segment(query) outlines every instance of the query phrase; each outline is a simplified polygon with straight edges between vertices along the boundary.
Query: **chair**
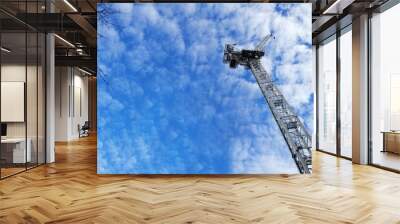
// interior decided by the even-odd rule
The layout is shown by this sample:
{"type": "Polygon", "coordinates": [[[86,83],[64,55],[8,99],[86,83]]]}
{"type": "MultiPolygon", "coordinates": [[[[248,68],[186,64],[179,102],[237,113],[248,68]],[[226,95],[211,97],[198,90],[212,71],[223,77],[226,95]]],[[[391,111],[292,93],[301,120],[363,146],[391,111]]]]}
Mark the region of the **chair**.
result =
{"type": "Polygon", "coordinates": [[[78,123],[78,126],[79,138],[83,137],[87,137],[89,134],[90,124],[89,126],[89,121],[85,121],[85,122],[81,127],[78,123]]]}

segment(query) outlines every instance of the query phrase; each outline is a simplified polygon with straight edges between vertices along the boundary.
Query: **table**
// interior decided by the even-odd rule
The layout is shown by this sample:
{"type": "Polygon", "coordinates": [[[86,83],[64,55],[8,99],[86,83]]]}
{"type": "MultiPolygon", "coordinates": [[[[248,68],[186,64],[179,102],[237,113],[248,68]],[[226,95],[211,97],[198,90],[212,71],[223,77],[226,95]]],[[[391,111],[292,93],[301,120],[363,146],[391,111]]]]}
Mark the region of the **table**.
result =
{"type": "Polygon", "coordinates": [[[383,151],[381,152],[390,152],[398,154],[400,154],[400,131],[384,131],[380,133],[383,133],[383,151]]]}
{"type": "Polygon", "coordinates": [[[32,143],[30,138],[24,139],[26,138],[7,138],[5,139],[1,139],[2,148],[2,152],[1,153],[3,158],[5,158],[7,162],[13,163],[16,164],[22,163],[31,162],[31,145],[32,143]],[[28,143],[25,152],[25,148],[26,142],[28,143]]]}

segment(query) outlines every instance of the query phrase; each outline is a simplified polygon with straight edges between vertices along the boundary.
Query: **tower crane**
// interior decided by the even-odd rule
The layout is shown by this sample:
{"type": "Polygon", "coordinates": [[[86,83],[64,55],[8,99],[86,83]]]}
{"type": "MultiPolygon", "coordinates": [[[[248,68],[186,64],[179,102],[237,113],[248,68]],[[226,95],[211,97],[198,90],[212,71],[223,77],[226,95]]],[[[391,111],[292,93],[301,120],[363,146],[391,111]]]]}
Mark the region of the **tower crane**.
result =
{"type": "Polygon", "coordinates": [[[239,64],[243,66],[247,69],[250,69],[255,78],[279,128],[286,142],[294,161],[297,166],[300,173],[304,174],[308,174],[312,172],[311,143],[311,138],[300,119],[295,113],[294,109],[289,105],[284,96],[274,83],[271,76],[267,72],[262,65],[261,58],[265,55],[264,48],[266,44],[272,36],[272,33],[263,38],[261,42],[252,50],[243,49],[241,50],[235,49],[234,44],[226,44],[224,50],[223,62],[229,64],[230,68],[237,68],[239,64]]]}

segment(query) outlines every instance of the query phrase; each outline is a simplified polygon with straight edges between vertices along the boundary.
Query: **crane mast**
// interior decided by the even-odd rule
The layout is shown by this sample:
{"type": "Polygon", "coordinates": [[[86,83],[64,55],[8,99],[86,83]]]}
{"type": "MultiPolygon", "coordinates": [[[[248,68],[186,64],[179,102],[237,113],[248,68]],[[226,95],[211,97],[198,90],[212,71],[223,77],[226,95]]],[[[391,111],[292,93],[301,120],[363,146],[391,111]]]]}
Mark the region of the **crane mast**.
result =
{"type": "Polygon", "coordinates": [[[263,50],[264,46],[273,35],[267,35],[256,47],[254,50],[236,50],[234,45],[228,44],[225,45],[223,63],[228,63],[231,68],[236,68],[239,64],[250,70],[255,77],[260,88],[278,126],[287,144],[293,159],[297,166],[300,173],[305,174],[311,173],[312,168],[311,149],[311,138],[300,119],[295,113],[293,108],[290,106],[281,92],[274,83],[271,77],[263,67],[260,59],[265,54],[263,50]]]}

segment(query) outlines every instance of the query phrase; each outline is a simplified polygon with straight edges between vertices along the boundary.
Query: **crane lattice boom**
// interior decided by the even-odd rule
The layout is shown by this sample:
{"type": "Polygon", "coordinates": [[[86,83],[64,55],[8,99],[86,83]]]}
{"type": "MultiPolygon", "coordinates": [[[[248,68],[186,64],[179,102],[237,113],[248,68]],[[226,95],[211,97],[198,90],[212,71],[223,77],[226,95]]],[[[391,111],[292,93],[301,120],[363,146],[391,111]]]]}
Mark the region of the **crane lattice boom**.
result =
{"type": "Polygon", "coordinates": [[[271,35],[267,35],[255,49],[256,50],[236,50],[233,45],[229,44],[225,45],[224,56],[224,63],[229,63],[230,68],[236,68],[239,64],[251,70],[264,96],[275,119],[286,142],[300,173],[311,173],[312,168],[311,161],[311,138],[298,116],[294,113],[294,109],[290,106],[280,91],[273,82],[271,77],[263,67],[260,60],[264,53],[263,49],[267,41],[270,39],[271,35]]]}

